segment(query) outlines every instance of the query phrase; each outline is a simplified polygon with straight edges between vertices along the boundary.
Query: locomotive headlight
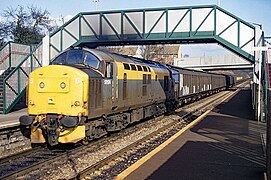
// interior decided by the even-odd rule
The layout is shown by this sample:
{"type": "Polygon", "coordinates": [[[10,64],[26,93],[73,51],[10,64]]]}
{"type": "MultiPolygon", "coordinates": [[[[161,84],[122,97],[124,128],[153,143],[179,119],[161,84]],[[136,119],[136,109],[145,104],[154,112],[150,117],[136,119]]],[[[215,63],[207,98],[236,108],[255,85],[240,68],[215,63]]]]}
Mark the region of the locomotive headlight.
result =
{"type": "Polygon", "coordinates": [[[60,86],[63,90],[66,86],[66,85],[63,81],[60,85],[60,86]]]}
{"type": "Polygon", "coordinates": [[[39,85],[40,88],[44,88],[45,86],[44,82],[41,82],[39,85]]]}

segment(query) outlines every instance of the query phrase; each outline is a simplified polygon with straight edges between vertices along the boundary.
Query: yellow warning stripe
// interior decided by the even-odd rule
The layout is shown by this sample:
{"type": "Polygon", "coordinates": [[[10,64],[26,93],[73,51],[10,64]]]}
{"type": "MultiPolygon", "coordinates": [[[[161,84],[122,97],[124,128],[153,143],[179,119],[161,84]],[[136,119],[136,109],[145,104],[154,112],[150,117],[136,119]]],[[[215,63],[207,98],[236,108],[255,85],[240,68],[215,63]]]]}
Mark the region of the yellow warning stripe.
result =
{"type": "Polygon", "coordinates": [[[240,89],[238,89],[238,90],[222,99],[217,105],[213,107],[209,110],[204,113],[195,120],[186,126],[170,138],[156,148],[146,155],[140,159],[135,163],[122,172],[117,176],[116,175],[115,180],[121,180],[128,176],[130,174],[137,169],[152,157],[163,149],[187,130],[194,126],[196,124],[201,120],[217,106],[222,103],[227,99],[230,98],[238,92],[239,92],[240,89]]]}

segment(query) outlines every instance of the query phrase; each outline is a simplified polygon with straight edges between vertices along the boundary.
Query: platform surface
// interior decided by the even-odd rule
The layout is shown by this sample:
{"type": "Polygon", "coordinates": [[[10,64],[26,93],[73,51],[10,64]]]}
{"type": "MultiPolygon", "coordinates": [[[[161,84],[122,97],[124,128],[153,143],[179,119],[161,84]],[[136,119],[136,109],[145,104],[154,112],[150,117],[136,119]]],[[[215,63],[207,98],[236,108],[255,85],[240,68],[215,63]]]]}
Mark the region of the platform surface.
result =
{"type": "Polygon", "coordinates": [[[189,129],[154,156],[127,176],[125,179],[173,179],[196,180],[235,180],[233,179],[255,180],[264,179],[265,165],[265,160],[264,149],[261,136],[265,131],[265,125],[254,120],[253,111],[251,107],[251,92],[248,87],[244,87],[237,94],[215,108],[197,124],[193,128],[189,129]]]}
{"type": "Polygon", "coordinates": [[[0,117],[0,129],[1,129],[5,128],[19,125],[19,117],[23,115],[27,115],[27,108],[26,108],[16,111],[6,114],[1,114],[0,117]]]}

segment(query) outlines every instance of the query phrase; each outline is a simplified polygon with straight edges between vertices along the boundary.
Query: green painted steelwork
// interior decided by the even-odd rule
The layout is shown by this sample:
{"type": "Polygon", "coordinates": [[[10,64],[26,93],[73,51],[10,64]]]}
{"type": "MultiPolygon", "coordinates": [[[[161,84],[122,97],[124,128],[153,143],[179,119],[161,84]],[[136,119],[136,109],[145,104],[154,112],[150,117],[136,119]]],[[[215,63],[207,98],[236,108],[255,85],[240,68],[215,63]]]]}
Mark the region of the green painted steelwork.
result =
{"type": "MultiPolygon", "coordinates": [[[[264,70],[263,74],[264,76],[263,81],[262,85],[263,83],[264,93],[264,109],[265,117],[264,119],[261,115],[261,120],[262,122],[266,122],[267,118],[268,117],[266,117],[270,108],[269,106],[268,108],[268,98],[269,100],[268,95],[268,70],[266,64],[268,63],[267,60],[266,53],[268,53],[264,51],[263,53],[262,51],[263,67],[263,72],[264,70]]],[[[264,31],[263,33],[262,31],[262,46],[266,46],[265,41],[264,31]]]]}
{"type": "Polygon", "coordinates": [[[204,23],[213,11],[215,9],[212,9],[203,20],[198,27],[193,35],[195,36],[200,28],[204,23]]]}
{"type": "Polygon", "coordinates": [[[196,6],[174,7],[124,10],[119,10],[95,12],[82,12],[78,14],[56,31],[50,34],[50,60],[60,52],[72,46],[87,46],[91,47],[117,45],[140,45],[156,43],[195,43],[216,42],[238,54],[252,63],[255,63],[254,52],[247,50],[255,44],[255,27],[236,16],[217,6],[213,5],[209,6],[196,6]],[[228,24],[221,30],[221,26],[225,22],[221,22],[222,16],[228,18],[228,24]],[[230,31],[236,33],[236,39],[232,40],[227,37],[230,31]],[[199,14],[207,12],[198,23],[199,14]],[[245,33],[249,33],[251,37],[246,37],[245,33]],[[242,29],[248,29],[247,32],[243,32],[242,29]],[[206,24],[211,24],[211,28],[206,24]],[[73,28],[78,26],[78,30],[73,28]],[[65,38],[63,33],[66,33],[65,38]]]}
{"type": "Polygon", "coordinates": [[[4,88],[3,89],[3,113],[5,114],[9,112],[18,102],[23,96],[25,93],[27,82],[28,76],[30,72],[31,72],[38,67],[41,67],[42,65],[38,58],[36,57],[35,52],[37,49],[41,47],[41,43],[39,45],[35,47],[32,52],[32,47],[31,49],[31,53],[26,56],[18,65],[19,66],[15,67],[3,81],[4,88]]]}
{"type": "Polygon", "coordinates": [[[10,69],[13,65],[12,62],[16,61],[20,61],[20,59],[17,59],[12,56],[17,55],[27,55],[32,52],[30,50],[33,45],[27,45],[20,43],[15,43],[11,41],[5,43],[3,47],[0,48],[0,61],[1,59],[0,66],[0,70],[6,70],[10,69]],[[19,49],[20,50],[16,51],[12,50],[15,46],[15,49],[19,49]],[[20,49],[21,48],[19,47],[23,47],[23,49],[20,49]],[[25,54],[20,54],[23,53],[25,54]],[[29,47],[29,51],[28,49],[29,47]],[[8,62],[5,62],[6,61],[8,62]]]}
{"type": "Polygon", "coordinates": [[[19,70],[18,73],[14,73],[14,69],[12,72],[11,70],[15,68],[19,65],[24,61],[25,57],[31,54],[31,49],[33,45],[26,45],[21,43],[7,42],[0,50],[0,60],[1,58],[0,69],[5,72],[2,73],[7,74],[5,73],[10,72],[7,77],[12,76],[19,80],[12,83],[8,83],[5,78],[3,81],[3,89],[2,96],[3,94],[3,99],[1,107],[4,109],[0,110],[4,113],[6,113],[10,110],[7,109],[7,101],[14,100],[12,99],[16,96],[20,96],[21,95],[17,92],[21,92],[22,88],[24,88],[20,80],[23,76],[23,75],[19,70]],[[6,90],[9,89],[8,91],[6,90]]]}
{"type": "MultiPolygon", "coordinates": [[[[9,54],[9,65],[9,69],[11,66],[11,54],[9,54]]],[[[9,48],[9,53],[11,52],[11,43],[8,44],[9,48]]]]}

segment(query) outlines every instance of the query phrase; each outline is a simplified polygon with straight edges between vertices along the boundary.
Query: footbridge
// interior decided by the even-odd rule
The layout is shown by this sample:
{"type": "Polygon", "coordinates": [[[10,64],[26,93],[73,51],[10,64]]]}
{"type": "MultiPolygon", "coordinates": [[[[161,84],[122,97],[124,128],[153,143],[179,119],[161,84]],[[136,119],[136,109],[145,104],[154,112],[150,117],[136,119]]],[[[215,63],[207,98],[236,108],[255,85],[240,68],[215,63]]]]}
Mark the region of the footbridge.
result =
{"type": "Polygon", "coordinates": [[[41,65],[48,65],[49,61],[62,51],[73,46],[86,46],[90,47],[120,45],[166,44],[168,43],[172,44],[193,43],[217,43],[228,49],[239,56],[245,59],[252,64],[255,64],[255,70],[259,69],[258,65],[260,60],[264,60],[261,52],[254,52],[252,47],[263,46],[263,32],[249,23],[221,8],[214,5],[208,6],[196,6],[137,9],[91,12],[82,12],[78,14],[50,35],[43,38],[43,40],[39,45],[32,49],[28,56],[17,66],[13,70],[4,80],[4,86],[3,93],[7,95],[4,96],[3,112],[7,113],[12,107],[24,91],[26,84],[20,86],[20,92],[17,86],[12,86],[8,83],[11,79],[19,81],[21,77],[17,73],[29,76],[27,71],[22,72],[24,68],[29,67],[30,71],[41,65]]]}
{"type": "Polygon", "coordinates": [[[143,9],[116,11],[92,12],[84,12],[80,13],[49,36],[50,60],[60,52],[72,46],[86,46],[93,47],[111,45],[146,44],[163,43],[205,43],[216,42],[253,63],[255,62],[255,55],[251,47],[262,45],[261,32],[258,33],[255,27],[247,22],[217,6],[194,6],[190,7],[175,7],[147,9],[143,9]]]}

